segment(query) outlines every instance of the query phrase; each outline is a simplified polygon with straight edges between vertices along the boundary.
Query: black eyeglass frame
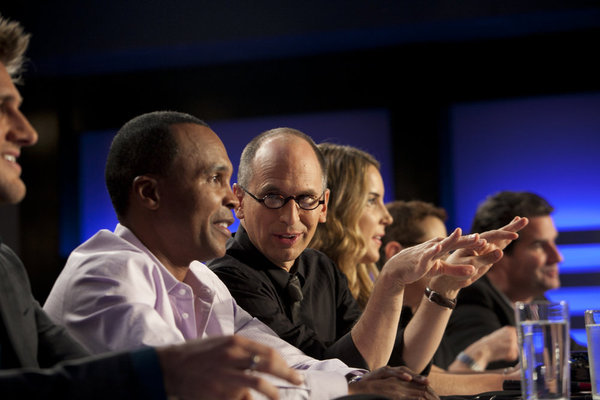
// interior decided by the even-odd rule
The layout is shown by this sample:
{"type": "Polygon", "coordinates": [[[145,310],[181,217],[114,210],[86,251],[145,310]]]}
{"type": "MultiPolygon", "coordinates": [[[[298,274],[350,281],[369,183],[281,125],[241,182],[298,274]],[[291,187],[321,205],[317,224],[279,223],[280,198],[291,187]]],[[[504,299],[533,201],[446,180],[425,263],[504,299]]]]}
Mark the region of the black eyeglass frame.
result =
{"type": "MultiPolygon", "coordinates": [[[[238,184],[240,188],[258,202],[268,209],[279,209],[285,206],[290,200],[294,200],[300,209],[307,211],[313,210],[324,204],[326,202],[323,198],[325,191],[319,196],[313,208],[309,208],[303,207],[297,197],[298,196],[293,196],[283,197],[282,195],[270,194],[265,195],[263,198],[259,198],[250,192],[244,187],[242,185],[238,184]],[[284,202],[278,207],[270,207],[264,202],[268,197],[274,198],[273,197],[281,199],[284,202]]],[[[307,195],[303,195],[299,197],[308,197],[313,198],[313,196],[307,195]]]]}

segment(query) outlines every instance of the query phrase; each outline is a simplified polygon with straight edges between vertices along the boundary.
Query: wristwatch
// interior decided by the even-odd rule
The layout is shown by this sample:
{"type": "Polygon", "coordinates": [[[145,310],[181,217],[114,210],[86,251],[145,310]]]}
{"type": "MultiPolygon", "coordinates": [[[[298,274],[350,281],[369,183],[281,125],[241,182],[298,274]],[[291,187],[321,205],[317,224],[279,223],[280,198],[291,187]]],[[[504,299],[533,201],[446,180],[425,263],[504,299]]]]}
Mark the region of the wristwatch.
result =
{"type": "Polygon", "coordinates": [[[424,293],[428,300],[439,305],[453,310],[456,306],[456,299],[449,299],[436,292],[432,290],[427,286],[424,293]]]}
{"type": "Polygon", "coordinates": [[[486,370],[481,366],[471,357],[465,353],[464,352],[460,352],[456,358],[459,361],[463,363],[468,366],[471,370],[479,372],[486,370]]]}

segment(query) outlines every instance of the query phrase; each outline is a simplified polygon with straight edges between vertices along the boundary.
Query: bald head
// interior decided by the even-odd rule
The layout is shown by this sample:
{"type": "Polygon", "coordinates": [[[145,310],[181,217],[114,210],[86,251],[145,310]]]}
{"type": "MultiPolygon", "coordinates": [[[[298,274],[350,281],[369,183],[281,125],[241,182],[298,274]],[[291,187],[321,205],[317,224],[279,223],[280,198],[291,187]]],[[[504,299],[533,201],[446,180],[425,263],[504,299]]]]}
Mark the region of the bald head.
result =
{"type": "Polygon", "coordinates": [[[250,240],[263,255],[276,265],[289,271],[297,258],[306,248],[314,235],[317,225],[325,221],[329,194],[326,189],[325,166],[322,155],[309,137],[298,131],[287,128],[280,128],[263,133],[253,140],[244,150],[239,170],[238,183],[233,187],[239,203],[236,213],[247,233],[250,240]],[[279,208],[268,208],[263,201],[266,196],[279,196],[288,201],[279,208]],[[302,209],[295,200],[307,197],[322,201],[313,209],[302,209]]]}
{"type": "MultiPolygon", "coordinates": [[[[286,143],[294,143],[298,144],[305,142],[309,147],[302,149],[299,148],[289,147],[289,152],[304,157],[312,152],[318,161],[321,171],[323,183],[322,188],[326,189],[326,163],[320,151],[314,142],[311,137],[300,131],[292,128],[282,127],[266,131],[257,136],[248,143],[242,153],[238,170],[237,182],[242,186],[247,187],[252,179],[256,167],[260,168],[260,162],[255,163],[257,155],[266,144],[277,144],[281,146],[286,143]]],[[[265,158],[265,152],[263,149],[261,157],[265,158]]]]}

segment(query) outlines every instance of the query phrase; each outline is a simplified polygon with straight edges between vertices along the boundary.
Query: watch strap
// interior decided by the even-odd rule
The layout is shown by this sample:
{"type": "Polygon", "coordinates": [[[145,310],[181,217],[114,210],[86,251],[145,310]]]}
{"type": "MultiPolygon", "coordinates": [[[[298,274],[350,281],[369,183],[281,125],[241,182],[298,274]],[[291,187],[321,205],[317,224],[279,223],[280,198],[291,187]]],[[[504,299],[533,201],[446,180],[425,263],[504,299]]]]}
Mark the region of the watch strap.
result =
{"type": "Polygon", "coordinates": [[[448,308],[452,310],[456,308],[456,299],[449,299],[443,296],[439,293],[432,290],[428,287],[426,287],[424,294],[430,302],[432,302],[444,307],[448,308]]]}

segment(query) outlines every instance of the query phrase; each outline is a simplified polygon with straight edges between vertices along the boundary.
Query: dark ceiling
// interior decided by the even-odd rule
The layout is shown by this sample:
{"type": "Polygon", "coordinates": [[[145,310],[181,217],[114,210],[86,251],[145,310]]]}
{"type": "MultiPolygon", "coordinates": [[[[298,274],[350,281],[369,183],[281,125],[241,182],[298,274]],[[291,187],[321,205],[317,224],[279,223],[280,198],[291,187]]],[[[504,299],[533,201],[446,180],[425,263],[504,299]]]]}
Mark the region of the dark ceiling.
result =
{"type": "Polygon", "coordinates": [[[480,0],[440,1],[369,1],[347,0],[287,2],[283,1],[199,1],[189,0],[167,1],[72,1],[18,1],[1,7],[0,12],[21,22],[34,36],[29,54],[33,61],[34,73],[42,75],[80,75],[148,69],[210,65],[351,51],[407,44],[476,41],[600,29],[600,2],[596,0],[526,0],[484,1],[480,0]]]}

